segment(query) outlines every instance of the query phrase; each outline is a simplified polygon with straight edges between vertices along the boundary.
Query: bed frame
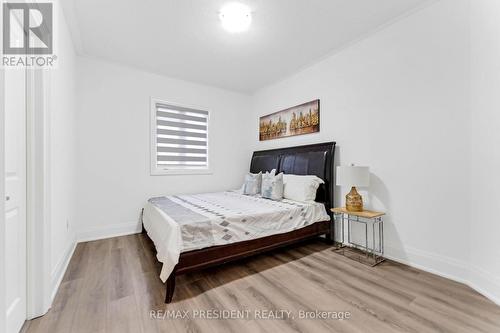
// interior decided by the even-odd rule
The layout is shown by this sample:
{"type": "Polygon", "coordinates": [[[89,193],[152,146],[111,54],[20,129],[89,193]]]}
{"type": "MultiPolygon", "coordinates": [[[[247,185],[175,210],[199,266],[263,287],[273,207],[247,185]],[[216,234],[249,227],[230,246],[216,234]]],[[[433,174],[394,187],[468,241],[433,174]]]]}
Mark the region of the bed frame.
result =
{"type": "Polygon", "coordinates": [[[325,184],[320,185],[317,192],[316,201],[323,203],[330,217],[330,221],[322,221],[290,232],[224,245],[210,247],[181,253],[178,263],[166,281],[166,294],[165,303],[171,303],[175,288],[175,278],[179,275],[196,271],[254,255],[309,239],[324,235],[328,243],[333,243],[334,237],[333,220],[330,210],[333,206],[334,162],[335,142],[324,143],[260,151],[254,151],[250,166],[250,172],[255,173],[269,171],[275,169],[286,174],[315,175],[324,180],[325,184]]]}

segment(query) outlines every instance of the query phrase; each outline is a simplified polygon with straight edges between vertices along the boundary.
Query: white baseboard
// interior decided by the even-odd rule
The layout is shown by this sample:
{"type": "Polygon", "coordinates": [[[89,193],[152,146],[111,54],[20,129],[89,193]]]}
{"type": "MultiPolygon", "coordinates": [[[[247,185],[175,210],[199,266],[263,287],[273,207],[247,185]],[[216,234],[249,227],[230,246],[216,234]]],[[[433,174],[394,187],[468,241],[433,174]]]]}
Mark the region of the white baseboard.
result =
{"type": "Polygon", "coordinates": [[[470,279],[469,286],[485,296],[500,306],[500,277],[496,276],[491,273],[484,270],[476,266],[472,266],[470,269],[470,279]]]}
{"type": "Polygon", "coordinates": [[[139,222],[135,221],[134,222],[97,226],[81,229],[78,231],[77,238],[77,242],[82,242],[102,239],[133,234],[141,232],[141,226],[139,222]]]}
{"type": "Polygon", "coordinates": [[[453,258],[448,257],[410,247],[406,247],[403,249],[398,249],[386,246],[386,252],[385,257],[395,261],[440,276],[462,283],[468,284],[468,265],[466,262],[457,260],[453,258]]]}
{"type": "Polygon", "coordinates": [[[489,273],[477,267],[470,267],[467,262],[461,261],[448,257],[424,251],[414,248],[407,247],[403,250],[386,247],[388,252],[384,256],[389,259],[430,273],[462,283],[469,286],[495,303],[500,305],[500,279],[489,273]]]}
{"type": "Polygon", "coordinates": [[[76,247],[77,242],[73,239],[68,245],[61,258],[53,270],[51,276],[51,286],[50,305],[53,301],[61,283],[68,266],[76,247]]]}

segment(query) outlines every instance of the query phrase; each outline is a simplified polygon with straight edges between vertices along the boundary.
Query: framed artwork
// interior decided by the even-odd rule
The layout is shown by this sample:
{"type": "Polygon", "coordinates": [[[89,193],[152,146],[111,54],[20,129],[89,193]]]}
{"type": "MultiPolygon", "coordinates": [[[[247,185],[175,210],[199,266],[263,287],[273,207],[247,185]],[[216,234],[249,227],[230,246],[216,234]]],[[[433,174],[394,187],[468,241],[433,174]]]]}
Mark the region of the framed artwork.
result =
{"type": "Polygon", "coordinates": [[[320,132],[320,99],[316,100],[312,101],[264,116],[260,117],[259,136],[259,140],[261,141],[298,135],[320,132]]]}

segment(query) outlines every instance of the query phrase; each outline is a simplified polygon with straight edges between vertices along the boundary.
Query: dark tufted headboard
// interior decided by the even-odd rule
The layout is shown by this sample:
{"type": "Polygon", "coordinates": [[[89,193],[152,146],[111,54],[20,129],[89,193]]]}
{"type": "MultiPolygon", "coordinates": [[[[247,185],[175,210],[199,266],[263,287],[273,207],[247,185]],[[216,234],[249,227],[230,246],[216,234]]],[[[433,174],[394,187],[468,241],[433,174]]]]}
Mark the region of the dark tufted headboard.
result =
{"type": "Polygon", "coordinates": [[[253,152],[250,168],[250,172],[255,173],[269,171],[276,169],[277,173],[282,172],[286,174],[309,175],[315,175],[323,180],[326,183],[319,186],[315,201],[324,203],[328,211],[333,207],[334,197],[334,164],[335,142],[324,143],[259,151],[253,152]]]}

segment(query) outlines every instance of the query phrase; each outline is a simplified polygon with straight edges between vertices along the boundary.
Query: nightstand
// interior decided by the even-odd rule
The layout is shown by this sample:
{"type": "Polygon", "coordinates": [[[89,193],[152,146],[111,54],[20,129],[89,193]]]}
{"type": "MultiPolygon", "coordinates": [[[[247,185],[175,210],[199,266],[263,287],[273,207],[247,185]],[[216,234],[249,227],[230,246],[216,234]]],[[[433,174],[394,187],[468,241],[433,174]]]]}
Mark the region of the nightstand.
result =
{"type": "Polygon", "coordinates": [[[339,232],[341,246],[334,250],[343,255],[369,265],[374,266],[385,260],[383,257],[384,251],[384,242],[383,217],[386,213],[366,210],[359,212],[349,211],[344,207],[330,209],[333,213],[335,226],[340,225],[339,232]],[[362,225],[362,229],[364,229],[364,244],[359,242],[354,241],[352,235],[353,223],[362,225]],[[347,233],[347,241],[344,240],[347,233]]]}

